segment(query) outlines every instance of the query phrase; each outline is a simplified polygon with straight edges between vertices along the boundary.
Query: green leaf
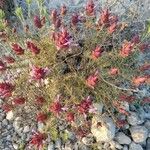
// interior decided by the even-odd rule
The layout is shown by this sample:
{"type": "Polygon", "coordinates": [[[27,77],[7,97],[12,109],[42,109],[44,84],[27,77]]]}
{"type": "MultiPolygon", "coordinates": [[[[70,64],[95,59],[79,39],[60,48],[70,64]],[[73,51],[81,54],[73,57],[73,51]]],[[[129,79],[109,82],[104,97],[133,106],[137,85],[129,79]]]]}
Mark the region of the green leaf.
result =
{"type": "Polygon", "coordinates": [[[32,2],[32,0],[26,0],[26,2],[29,6],[32,2]]]}
{"type": "Polygon", "coordinates": [[[23,15],[22,8],[21,7],[17,7],[15,11],[16,14],[18,18],[21,18],[19,19],[23,20],[23,15]]]}
{"type": "Polygon", "coordinates": [[[0,11],[0,19],[3,19],[5,16],[5,14],[3,10],[1,8],[0,11]]]}

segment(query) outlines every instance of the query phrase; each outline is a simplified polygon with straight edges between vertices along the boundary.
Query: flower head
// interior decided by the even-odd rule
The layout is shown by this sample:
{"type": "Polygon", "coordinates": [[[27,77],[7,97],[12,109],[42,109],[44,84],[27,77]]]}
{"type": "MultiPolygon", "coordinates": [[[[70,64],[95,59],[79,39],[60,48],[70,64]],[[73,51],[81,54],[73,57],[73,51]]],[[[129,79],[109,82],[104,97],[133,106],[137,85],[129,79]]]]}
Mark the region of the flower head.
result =
{"type": "Polygon", "coordinates": [[[46,134],[38,132],[34,134],[33,134],[30,140],[30,144],[36,146],[37,149],[40,149],[43,145],[44,140],[45,141],[47,136],[46,135],[46,134]]]}
{"type": "Polygon", "coordinates": [[[22,105],[26,102],[25,98],[21,97],[16,97],[18,98],[13,99],[13,104],[17,106],[22,105]]]}
{"type": "Polygon", "coordinates": [[[43,79],[46,77],[49,71],[49,69],[47,68],[41,68],[37,66],[32,66],[32,70],[30,74],[32,79],[36,81],[43,79]]]}
{"type": "Polygon", "coordinates": [[[53,39],[55,43],[58,50],[63,49],[69,48],[71,41],[70,40],[71,38],[69,34],[66,29],[62,28],[61,32],[53,34],[53,39]]]}
{"type": "Polygon", "coordinates": [[[78,14],[74,13],[72,16],[71,20],[71,24],[74,26],[76,26],[79,21],[79,17],[78,14]]]}
{"type": "Polygon", "coordinates": [[[14,89],[14,86],[10,83],[0,83],[0,96],[3,98],[7,98],[12,96],[12,93],[14,89]]]}
{"type": "Polygon", "coordinates": [[[49,111],[53,113],[54,115],[58,115],[62,110],[62,106],[60,102],[58,101],[56,101],[52,103],[49,109],[49,111]]]}
{"type": "Polygon", "coordinates": [[[61,10],[61,15],[66,15],[67,11],[67,9],[66,5],[64,5],[62,6],[60,12],[61,10]]]}
{"type": "Polygon", "coordinates": [[[94,8],[95,6],[93,0],[89,0],[86,6],[86,13],[89,17],[90,16],[94,15],[94,8]]]}
{"type": "Polygon", "coordinates": [[[36,96],[35,103],[40,106],[44,104],[42,103],[45,103],[47,101],[43,98],[45,97],[40,96],[36,96]]]}
{"type": "Polygon", "coordinates": [[[96,60],[97,59],[101,56],[103,51],[101,47],[99,46],[97,46],[92,52],[91,57],[92,55],[92,59],[96,60]]]}
{"type": "Polygon", "coordinates": [[[15,43],[13,43],[12,46],[13,51],[18,55],[20,55],[24,54],[24,50],[19,44],[15,43]]]}
{"type": "Polygon", "coordinates": [[[58,16],[57,11],[56,9],[53,9],[51,13],[51,18],[53,23],[55,23],[57,19],[57,14],[58,16]]]}
{"type": "Polygon", "coordinates": [[[90,88],[94,89],[98,82],[99,78],[98,71],[95,72],[95,73],[89,76],[86,80],[86,85],[90,88]]]}
{"type": "Polygon", "coordinates": [[[111,34],[114,32],[115,32],[115,31],[117,28],[117,23],[116,22],[112,24],[108,27],[108,33],[111,34]]]}
{"type": "Polygon", "coordinates": [[[35,17],[34,15],[34,23],[35,27],[40,28],[42,28],[42,23],[40,17],[36,15],[35,17]]]}
{"type": "Polygon", "coordinates": [[[114,67],[115,68],[112,68],[109,70],[109,74],[112,75],[117,75],[119,73],[119,69],[114,67]]]}
{"type": "Polygon", "coordinates": [[[74,113],[70,112],[68,112],[66,116],[66,120],[69,122],[73,122],[75,118],[74,113]]]}
{"type": "Polygon", "coordinates": [[[0,59],[0,71],[5,71],[6,70],[6,66],[0,59]]]}
{"type": "Polygon", "coordinates": [[[127,42],[123,44],[122,47],[121,52],[120,50],[120,55],[123,57],[128,57],[131,53],[134,45],[135,44],[131,42],[127,42]]]}
{"type": "Polygon", "coordinates": [[[81,102],[78,106],[78,111],[82,114],[84,114],[88,113],[92,104],[92,101],[90,96],[88,96],[88,97],[81,101],[81,102]]]}
{"type": "Polygon", "coordinates": [[[38,122],[42,122],[42,123],[46,121],[48,117],[46,113],[40,112],[39,112],[36,117],[38,122]]]}
{"type": "Polygon", "coordinates": [[[11,64],[15,62],[15,59],[11,56],[5,56],[3,57],[5,62],[9,64],[11,64]]]}
{"type": "Polygon", "coordinates": [[[100,18],[99,23],[103,25],[109,25],[109,23],[110,19],[109,21],[110,14],[108,9],[106,9],[102,11],[100,18]]]}
{"type": "Polygon", "coordinates": [[[133,83],[135,86],[139,86],[139,85],[144,83],[148,80],[148,76],[139,76],[134,78],[133,79],[133,83]]]}
{"type": "Polygon", "coordinates": [[[31,41],[27,41],[26,44],[27,44],[27,48],[30,50],[32,50],[30,51],[34,54],[39,54],[40,53],[40,49],[32,42],[31,41]]]}
{"type": "Polygon", "coordinates": [[[11,106],[13,105],[7,104],[3,104],[1,107],[1,109],[7,113],[7,112],[11,111],[13,107],[11,106]]]}

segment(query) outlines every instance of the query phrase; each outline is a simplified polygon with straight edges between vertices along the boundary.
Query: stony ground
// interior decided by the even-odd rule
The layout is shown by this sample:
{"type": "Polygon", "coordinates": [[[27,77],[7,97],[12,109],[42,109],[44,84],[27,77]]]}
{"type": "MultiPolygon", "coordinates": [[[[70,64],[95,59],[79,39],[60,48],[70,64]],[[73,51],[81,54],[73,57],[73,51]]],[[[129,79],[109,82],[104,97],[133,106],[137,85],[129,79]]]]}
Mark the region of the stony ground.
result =
{"type": "MultiPolygon", "coordinates": [[[[94,117],[92,122],[93,122],[91,130],[91,134],[79,141],[75,137],[74,133],[68,131],[69,135],[69,139],[64,143],[59,138],[55,143],[49,140],[48,143],[48,150],[52,150],[56,149],[63,150],[92,150],[91,146],[96,145],[99,150],[118,150],[116,149],[125,150],[150,150],[150,105],[146,105],[138,107],[133,105],[129,105],[127,102],[123,104],[126,110],[130,112],[129,116],[120,115],[120,119],[126,119],[127,123],[124,128],[118,129],[114,124],[112,120],[108,115],[106,117],[102,104],[95,104],[97,108],[97,116],[94,117]],[[99,122],[103,123],[103,127],[98,127],[95,125],[99,122]]],[[[19,146],[23,147],[24,144],[28,145],[29,138],[32,131],[36,129],[42,130],[43,125],[41,124],[24,123],[22,116],[15,116],[14,112],[10,111],[9,113],[5,113],[1,108],[0,110],[0,150],[19,150],[19,146]]],[[[144,0],[119,0],[115,3],[115,0],[113,0],[107,1],[109,6],[114,4],[117,4],[113,8],[116,12],[120,12],[120,14],[124,14],[128,10],[135,9],[138,4],[140,7],[137,15],[139,14],[139,20],[144,20],[148,19],[150,12],[150,1],[148,0],[142,1],[144,0]],[[133,5],[134,7],[130,7],[133,5]]],[[[86,0],[68,0],[64,0],[63,2],[73,7],[78,7],[83,6],[86,0]]],[[[47,0],[47,5],[49,8],[63,3],[59,0],[51,0],[50,2],[47,0]]],[[[150,87],[142,87],[142,90],[144,90],[147,92],[143,95],[150,93],[150,87]]],[[[25,4],[21,1],[19,4],[16,0],[16,5],[18,4],[24,7],[25,4]]],[[[140,61],[142,62],[148,56],[141,56],[140,61]]],[[[101,6],[106,5],[106,0],[104,0],[101,6]]],[[[3,104],[3,100],[0,99],[0,106],[3,104]]],[[[27,148],[21,148],[24,150],[27,148]]]]}

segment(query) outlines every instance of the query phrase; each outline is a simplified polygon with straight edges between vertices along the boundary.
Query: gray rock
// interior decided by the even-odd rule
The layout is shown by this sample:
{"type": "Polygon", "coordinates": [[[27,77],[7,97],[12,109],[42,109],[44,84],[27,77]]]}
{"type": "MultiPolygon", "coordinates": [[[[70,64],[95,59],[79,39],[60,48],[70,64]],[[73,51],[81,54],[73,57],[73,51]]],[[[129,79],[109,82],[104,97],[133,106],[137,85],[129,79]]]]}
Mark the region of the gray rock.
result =
{"type": "Polygon", "coordinates": [[[145,142],[147,137],[148,137],[148,129],[143,126],[133,126],[135,127],[131,127],[130,130],[133,141],[137,143],[141,143],[145,142]]]}
{"type": "Polygon", "coordinates": [[[129,124],[133,126],[142,124],[144,121],[144,120],[139,117],[137,113],[133,112],[130,112],[131,115],[127,116],[127,120],[129,124]]]}
{"type": "Polygon", "coordinates": [[[67,133],[68,139],[72,140],[72,141],[76,139],[75,133],[67,130],[64,131],[67,133]]]}
{"type": "Polygon", "coordinates": [[[115,148],[121,150],[123,149],[123,146],[116,142],[115,143],[115,148]]]}
{"type": "Polygon", "coordinates": [[[23,130],[23,133],[28,133],[30,131],[30,127],[29,126],[25,126],[23,130]]]}
{"type": "Polygon", "coordinates": [[[8,120],[6,119],[5,118],[2,122],[3,127],[4,126],[7,126],[8,124],[8,120]]]}
{"type": "Polygon", "coordinates": [[[128,146],[126,144],[123,148],[123,150],[128,150],[128,146]]]}
{"type": "Polygon", "coordinates": [[[129,145],[129,150],[143,150],[142,146],[139,144],[137,144],[133,142],[129,145]]]}
{"type": "Polygon", "coordinates": [[[150,150],[150,138],[148,138],[146,142],[146,150],[150,150]]]}
{"type": "Polygon", "coordinates": [[[94,137],[96,138],[97,142],[108,142],[112,140],[114,138],[115,134],[115,130],[116,128],[114,124],[112,119],[111,118],[106,116],[102,117],[98,116],[96,116],[92,118],[92,122],[91,131],[94,137]]]}
{"type": "Polygon", "coordinates": [[[11,121],[12,120],[14,119],[14,115],[13,111],[9,111],[8,113],[7,111],[6,118],[6,119],[11,121]]]}
{"type": "Polygon", "coordinates": [[[116,134],[115,140],[120,144],[127,144],[127,145],[131,143],[131,139],[126,135],[122,132],[120,132],[116,134]]]}
{"type": "Polygon", "coordinates": [[[148,130],[150,130],[150,120],[146,120],[146,123],[145,121],[144,125],[148,130]]]}
{"type": "Polygon", "coordinates": [[[88,135],[87,136],[82,138],[82,142],[86,145],[88,146],[93,144],[94,140],[93,136],[90,134],[88,135]]]}
{"type": "Polygon", "coordinates": [[[59,149],[61,149],[62,142],[61,139],[57,139],[55,143],[55,147],[59,149]]]}
{"type": "Polygon", "coordinates": [[[48,149],[49,150],[55,150],[55,147],[53,142],[51,142],[50,144],[49,142],[48,149]]]}
{"type": "Polygon", "coordinates": [[[13,148],[16,150],[18,150],[19,146],[18,144],[14,143],[13,144],[13,148]]]}
{"type": "Polygon", "coordinates": [[[101,103],[94,103],[93,105],[95,108],[97,113],[102,114],[103,108],[104,105],[101,103]]]}

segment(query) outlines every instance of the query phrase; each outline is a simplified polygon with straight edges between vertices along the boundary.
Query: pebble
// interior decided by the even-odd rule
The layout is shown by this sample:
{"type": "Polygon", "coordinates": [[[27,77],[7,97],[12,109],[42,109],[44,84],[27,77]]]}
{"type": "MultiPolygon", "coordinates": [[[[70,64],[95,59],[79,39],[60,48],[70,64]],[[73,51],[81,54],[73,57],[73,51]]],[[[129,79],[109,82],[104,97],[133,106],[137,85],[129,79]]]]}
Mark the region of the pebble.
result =
{"type": "Polygon", "coordinates": [[[128,150],[128,146],[126,144],[123,148],[123,150],[128,150]]]}
{"type": "Polygon", "coordinates": [[[134,126],[130,128],[131,135],[134,142],[137,143],[141,143],[145,142],[147,137],[148,137],[148,129],[143,126],[134,126]]]}
{"type": "Polygon", "coordinates": [[[13,148],[16,150],[18,150],[19,146],[17,145],[19,144],[13,143],[13,148]]]}
{"type": "Polygon", "coordinates": [[[10,121],[14,119],[14,115],[13,111],[9,111],[6,115],[6,119],[10,121]]]}
{"type": "Polygon", "coordinates": [[[137,113],[134,112],[130,112],[130,114],[131,115],[127,116],[127,120],[129,124],[133,126],[142,124],[144,121],[144,120],[139,117],[137,113]]]}
{"type": "Polygon", "coordinates": [[[49,142],[48,149],[49,150],[55,150],[55,146],[53,142],[51,142],[50,144],[49,142]]]}
{"type": "Polygon", "coordinates": [[[121,144],[127,144],[127,145],[131,143],[131,139],[126,135],[122,132],[118,132],[120,133],[117,133],[115,138],[118,143],[121,144]]]}
{"type": "Polygon", "coordinates": [[[23,133],[28,133],[30,131],[30,127],[29,126],[25,126],[23,130],[23,133]]]}
{"type": "Polygon", "coordinates": [[[150,138],[148,138],[146,142],[146,150],[150,150],[150,138]]]}
{"type": "Polygon", "coordinates": [[[129,145],[129,150],[143,150],[142,146],[139,144],[137,144],[133,142],[129,145]]]}
{"type": "Polygon", "coordinates": [[[88,146],[93,144],[94,140],[93,136],[90,134],[91,135],[87,135],[87,136],[82,138],[82,142],[86,145],[88,146]]]}
{"type": "Polygon", "coordinates": [[[8,124],[8,120],[6,119],[5,118],[2,122],[3,127],[4,126],[7,126],[8,124]]]}

